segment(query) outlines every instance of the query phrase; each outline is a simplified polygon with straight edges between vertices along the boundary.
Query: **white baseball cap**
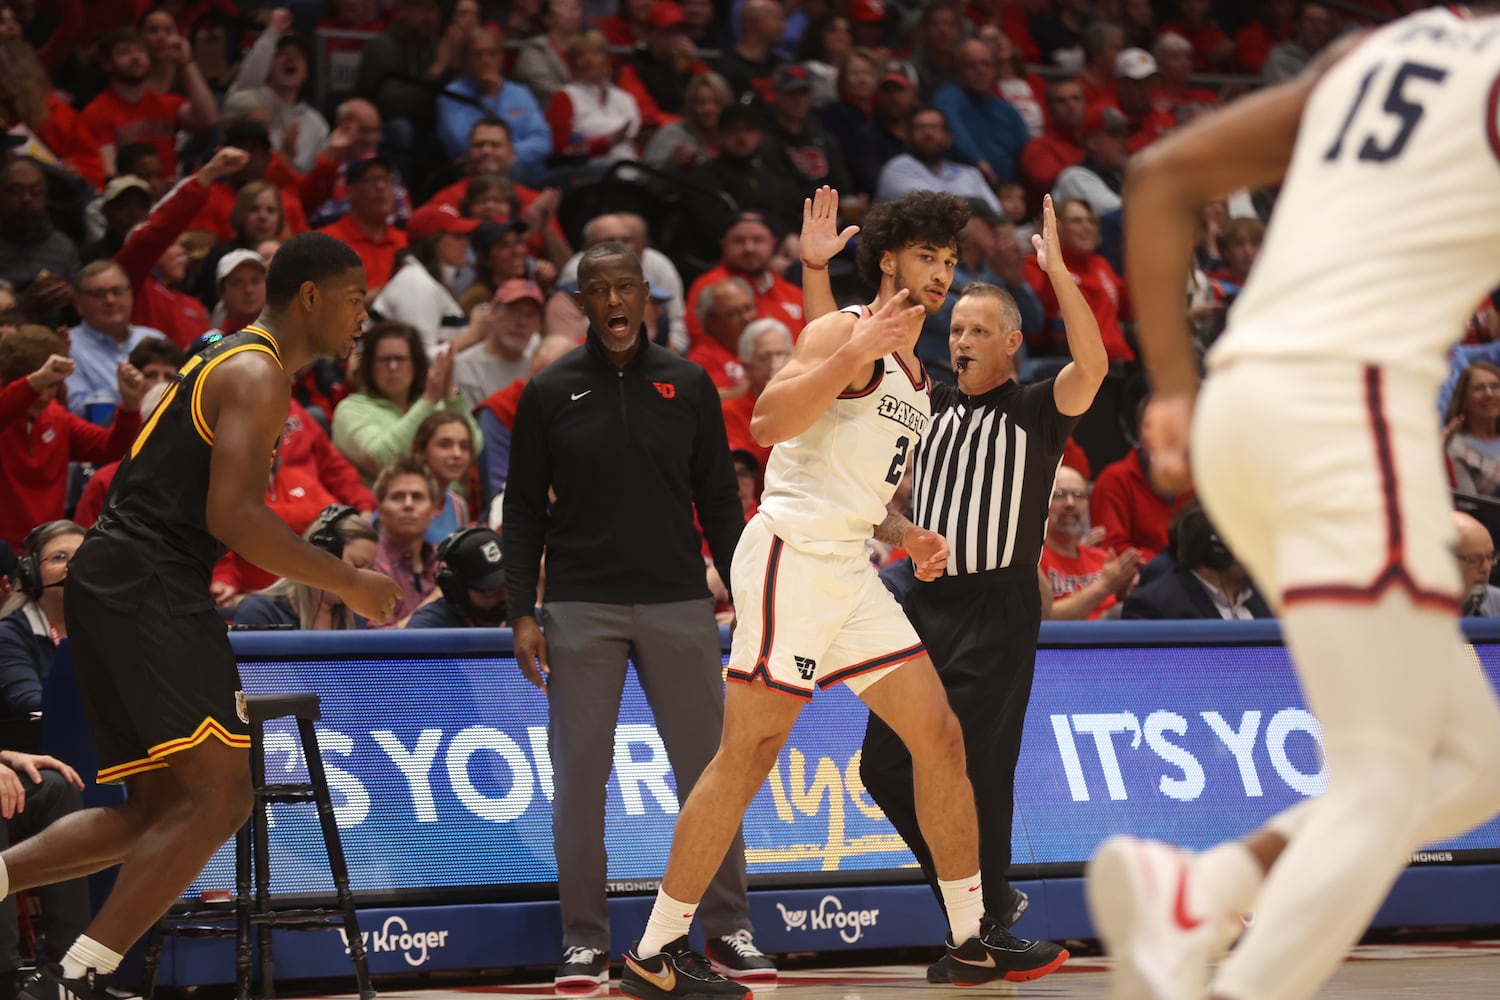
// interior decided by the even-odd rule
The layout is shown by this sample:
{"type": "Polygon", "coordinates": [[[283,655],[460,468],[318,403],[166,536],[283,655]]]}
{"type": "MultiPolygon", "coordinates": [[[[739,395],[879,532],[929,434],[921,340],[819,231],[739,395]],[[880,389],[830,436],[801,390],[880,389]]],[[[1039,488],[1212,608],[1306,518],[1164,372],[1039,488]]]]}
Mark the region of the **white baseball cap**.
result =
{"type": "Polygon", "coordinates": [[[224,281],[237,267],[247,263],[253,263],[259,266],[263,271],[267,269],[266,261],[256,251],[242,248],[233,250],[225,254],[219,261],[216,268],[216,287],[221,286],[224,281]]]}
{"type": "Polygon", "coordinates": [[[1149,78],[1158,72],[1157,63],[1149,52],[1139,48],[1129,48],[1120,52],[1116,58],[1115,69],[1117,77],[1138,81],[1149,78]]]}

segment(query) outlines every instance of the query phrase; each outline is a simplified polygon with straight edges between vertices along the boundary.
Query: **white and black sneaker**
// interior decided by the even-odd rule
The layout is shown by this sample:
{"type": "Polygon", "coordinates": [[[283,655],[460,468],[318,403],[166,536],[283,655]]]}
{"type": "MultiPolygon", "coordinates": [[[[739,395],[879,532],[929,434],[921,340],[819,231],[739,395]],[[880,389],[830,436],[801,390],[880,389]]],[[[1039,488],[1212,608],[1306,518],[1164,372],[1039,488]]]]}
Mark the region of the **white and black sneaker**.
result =
{"type": "Polygon", "coordinates": [[[566,949],[563,962],[559,967],[554,978],[554,987],[560,989],[591,990],[609,983],[609,959],[606,951],[582,946],[575,946],[566,949]]]}
{"type": "Polygon", "coordinates": [[[110,976],[97,974],[91,969],[79,978],[63,978],[61,965],[53,963],[42,966],[21,988],[18,995],[21,1000],[109,1000],[110,976]]]}
{"type": "Polygon", "coordinates": [[[713,971],[728,978],[738,980],[748,980],[775,979],[779,973],[776,967],[754,944],[751,932],[747,929],[741,929],[729,935],[706,941],[706,951],[713,971]]]}

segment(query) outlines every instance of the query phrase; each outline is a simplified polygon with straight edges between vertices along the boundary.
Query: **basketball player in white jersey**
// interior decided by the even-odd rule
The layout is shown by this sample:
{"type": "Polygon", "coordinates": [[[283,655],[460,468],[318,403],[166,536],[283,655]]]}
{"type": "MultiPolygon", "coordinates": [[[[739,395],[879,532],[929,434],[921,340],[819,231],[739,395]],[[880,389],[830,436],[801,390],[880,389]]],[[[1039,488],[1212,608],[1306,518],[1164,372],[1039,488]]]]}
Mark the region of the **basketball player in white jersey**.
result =
{"type": "Polygon", "coordinates": [[[1459,584],[1451,509],[1433,403],[1450,347],[1474,304],[1496,283],[1500,224],[1500,18],[1435,8],[1403,19],[1329,52],[1297,79],[1245,98],[1160,142],[1135,163],[1125,192],[1127,271],[1154,393],[1142,430],[1159,486],[1178,493],[1193,480],[1216,525],[1278,609],[1309,705],[1321,720],[1327,791],[1272,819],[1252,836],[1192,857],[1162,845],[1118,837],[1102,845],[1089,870],[1089,901],[1096,925],[1117,961],[1117,996],[1181,1000],[1298,1000],[1312,996],[1358,939],[1414,848],[1467,830],[1500,808],[1500,709],[1455,623],[1459,584]],[[1286,178],[1256,267],[1208,359],[1209,377],[1199,394],[1183,295],[1199,205],[1239,188],[1274,184],[1286,178]],[[1210,960],[1240,913],[1254,906],[1255,924],[1210,980],[1210,960]]]}
{"type": "MultiPolygon", "coordinates": [[[[738,619],[731,652],[724,726],[719,750],[682,806],[662,886],[643,937],[626,956],[621,992],[637,998],[744,998],[748,990],[710,973],[702,958],[688,948],[687,933],[698,902],[813,689],[843,681],[905,740],[913,755],[919,815],[948,898],[954,981],[978,984],[1003,975],[980,933],[983,907],[974,798],[966,773],[961,731],[922,644],[870,564],[865,550],[930,415],[926,375],[914,352],[921,324],[946,299],[968,210],[961,198],[921,191],[870,210],[857,256],[860,274],[879,294],[870,306],[826,315],[804,329],[789,363],[770,383],[756,404],[751,430],[763,445],[773,445],[760,510],[747,526],[735,554],[732,584],[738,619]]],[[[903,540],[924,578],[936,578],[948,560],[948,543],[935,532],[912,528],[903,540]]]]}

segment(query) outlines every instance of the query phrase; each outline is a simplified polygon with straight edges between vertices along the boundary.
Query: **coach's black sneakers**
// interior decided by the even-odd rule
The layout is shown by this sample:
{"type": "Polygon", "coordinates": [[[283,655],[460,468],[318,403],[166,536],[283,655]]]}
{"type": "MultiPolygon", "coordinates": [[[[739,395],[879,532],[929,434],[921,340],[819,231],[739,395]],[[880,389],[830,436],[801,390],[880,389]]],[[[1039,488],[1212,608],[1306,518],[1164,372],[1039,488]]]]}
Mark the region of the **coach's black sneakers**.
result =
{"type": "Polygon", "coordinates": [[[959,986],[979,985],[1001,979],[1011,982],[1026,982],[1040,978],[1054,971],[1068,960],[1069,951],[1049,941],[1030,941],[1016,937],[992,918],[986,917],[982,924],[980,935],[958,945],[948,944],[947,964],[950,981],[959,986]]]}
{"type": "MultiPolygon", "coordinates": [[[[996,917],[999,924],[1007,929],[1014,926],[1029,908],[1029,898],[1027,894],[1011,885],[1008,889],[1006,912],[996,917]]],[[[945,984],[951,981],[948,965],[948,958],[946,954],[934,962],[927,970],[926,979],[929,984],[945,984]]]]}
{"type": "Polygon", "coordinates": [[[774,979],[779,974],[775,964],[756,947],[750,931],[745,928],[731,934],[716,939],[710,938],[706,943],[706,953],[713,971],[728,978],[738,980],[759,979],[774,979]]]}
{"type": "Polygon", "coordinates": [[[634,946],[626,954],[619,988],[623,994],[643,1000],[753,1000],[750,990],[714,972],[706,958],[690,949],[687,936],[683,935],[667,945],[661,953],[645,958],[636,955],[634,946]]]}
{"type": "Polygon", "coordinates": [[[574,945],[565,951],[564,960],[554,976],[554,988],[569,990],[590,990],[609,983],[609,963],[606,951],[574,945]]]}
{"type": "Polygon", "coordinates": [[[71,979],[63,977],[61,965],[53,963],[41,966],[35,975],[22,986],[19,992],[20,1000],[109,1000],[110,995],[108,991],[111,976],[97,974],[91,969],[83,976],[71,979]]]}

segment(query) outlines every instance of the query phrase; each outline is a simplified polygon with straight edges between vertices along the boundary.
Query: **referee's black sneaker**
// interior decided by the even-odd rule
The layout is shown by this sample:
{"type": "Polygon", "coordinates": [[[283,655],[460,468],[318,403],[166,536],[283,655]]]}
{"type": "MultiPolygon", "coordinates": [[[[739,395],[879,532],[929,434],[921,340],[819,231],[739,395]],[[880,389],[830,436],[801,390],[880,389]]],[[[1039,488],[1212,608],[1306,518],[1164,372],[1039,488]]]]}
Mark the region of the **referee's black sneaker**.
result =
{"type": "Polygon", "coordinates": [[[35,975],[22,986],[18,995],[21,1000],[111,1000],[109,989],[111,976],[97,974],[91,969],[79,978],[63,978],[61,965],[53,963],[41,966],[35,975]]]}
{"type": "Polygon", "coordinates": [[[1066,949],[1047,941],[1030,941],[1016,937],[992,918],[986,917],[982,924],[980,934],[958,945],[948,944],[947,962],[950,981],[956,986],[974,986],[1002,979],[1009,982],[1028,982],[1046,976],[1063,965],[1070,956],[1066,949]]]}
{"type": "MultiPolygon", "coordinates": [[[[996,916],[997,921],[1005,928],[1013,927],[1021,918],[1029,907],[1029,896],[1024,892],[1011,885],[1008,888],[1006,912],[996,916]]],[[[929,984],[944,984],[950,982],[947,954],[945,954],[928,967],[926,979],[929,984]]]]}
{"type": "Polygon", "coordinates": [[[671,942],[658,954],[643,959],[636,954],[638,943],[625,953],[620,985],[621,993],[639,1000],[752,1000],[753,995],[750,990],[714,972],[706,958],[690,949],[687,936],[683,935],[671,942]]]}

